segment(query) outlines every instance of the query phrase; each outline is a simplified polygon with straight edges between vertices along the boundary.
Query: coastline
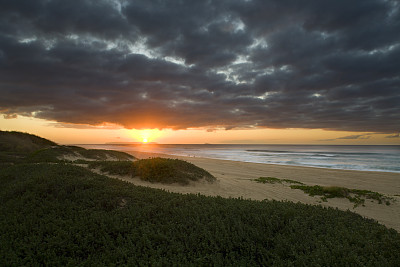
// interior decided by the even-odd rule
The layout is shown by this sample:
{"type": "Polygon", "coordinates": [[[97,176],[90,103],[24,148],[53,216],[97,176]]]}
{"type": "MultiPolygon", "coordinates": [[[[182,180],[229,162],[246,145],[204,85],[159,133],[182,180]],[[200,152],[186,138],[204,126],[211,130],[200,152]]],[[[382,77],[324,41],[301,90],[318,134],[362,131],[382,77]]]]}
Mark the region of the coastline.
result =
{"type": "Polygon", "coordinates": [[[188,186],[154,184],[142,181],[136,178],[124,177],[114,177],[139,185],[162,189],[172,192],[181,193],[187,193],[236,198],[240,197],[255,200],[267,200],[289,201],[348,210],[377,221],[400,232],[400,173],[343,170],[268,164],[262,163],[254,163],[194,157],[189,157],[133,151],[128,151],[137,158],[162,157],[175,158],[187,161],[207,170],[217,178],[217,182],[212,184],[206,183],[195,183],[188,186]],[[358,189],[363,189],[378,192],[391,197],[395,200],[391,205],[380,204],[369,200],[365,200],[365,206],[359,206],[353,209],[353,204],[347,199],[334,198],[322,203],[318,196],[312,197],[302,191],[283,184],[261,184],[252,180],[262,176],[273,177],[284,179],[289,179],[298,181],[308,185],[335,186],[358,189]]]}
{"type": "Polygon", "coordinates": [[[80,145],[87,148],[116,150],[125,152],[138,151],[149,153],[156,153],[167,154],[172,156],[193,157],[200,157],[219,160],[225,160],[268,164],[277,165],[303,167],[309,167],[327,169],[348,170],[374,172],[387,172],[400,174],[400,146],[380,146],[376,145],[368,146],[364,145],[360,146],[353,146],[349,145],[343,146],[315,145],[266,145],[262,144],[258,145],[246,144],[248,145],[218,144],[209,145],[203,144],[165,144],[111,145],[105,144],[89,145],[80,145]]]}

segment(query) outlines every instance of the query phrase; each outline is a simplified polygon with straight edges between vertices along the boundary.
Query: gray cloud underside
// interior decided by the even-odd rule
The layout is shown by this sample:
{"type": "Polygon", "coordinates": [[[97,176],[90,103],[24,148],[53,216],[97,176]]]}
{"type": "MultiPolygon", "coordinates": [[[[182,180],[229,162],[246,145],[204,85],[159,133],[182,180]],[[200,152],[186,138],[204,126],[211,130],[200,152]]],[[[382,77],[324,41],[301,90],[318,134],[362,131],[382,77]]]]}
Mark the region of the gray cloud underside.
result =
{"type": "Polygon", "coordinates": [[[392,133],[398,132],[400,119],[400,20],[399,1],[364,0],[356,1],[301,1],[291,0],[269,1],[261,0],[239,1],[136,1],[102,0],[62,1],[0,0],[0,111],[10,118],[18,114],[53,120],[63,123],[96,125],[105,122],[116,123],[128,128],[166,127],[176,129],[191,127],[224,128],[228,129],[261,127],[282,128],[320,128],[324,129],[392,133]]]}
{"type": "Polygon", "coordinates": [[[317,140],[320,141],[330,141],[343,140],[347,140],[364,139],[368,139],[370,138],[372,134],[369,133],[369,134],[354,135],[344,136],[332,139],[327,139],[317,140]]]}
{"type": "Polygon", "coordinates": [[[398,133],[396,134],[394,134],[386,136],[385,138],[400,138],[400,134],[398,133]]]}
{"type": "Polygon", "coordinates": [[[343,139],[351,139],[349,140],[356,139],[368,139],[372,136],[368,135],[351,135],[349,136],[345,136],[337,138],[336,140],[343,139]]]}

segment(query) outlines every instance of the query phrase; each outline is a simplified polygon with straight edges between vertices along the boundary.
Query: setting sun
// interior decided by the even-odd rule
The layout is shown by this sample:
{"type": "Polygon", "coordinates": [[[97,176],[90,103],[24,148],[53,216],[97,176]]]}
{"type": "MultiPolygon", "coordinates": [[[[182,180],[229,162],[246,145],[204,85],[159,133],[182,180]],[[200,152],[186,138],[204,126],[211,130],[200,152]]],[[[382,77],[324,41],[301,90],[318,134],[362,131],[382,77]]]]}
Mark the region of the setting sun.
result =
{"type": "Polygon", "coordinates": [[[161,131],[157,129],[146,129],[142,130],[131,130],[131,135],[134,139],[143,143],[156,142],[157,142],[157,139],[162,135],[162,131],[161,131]]]}

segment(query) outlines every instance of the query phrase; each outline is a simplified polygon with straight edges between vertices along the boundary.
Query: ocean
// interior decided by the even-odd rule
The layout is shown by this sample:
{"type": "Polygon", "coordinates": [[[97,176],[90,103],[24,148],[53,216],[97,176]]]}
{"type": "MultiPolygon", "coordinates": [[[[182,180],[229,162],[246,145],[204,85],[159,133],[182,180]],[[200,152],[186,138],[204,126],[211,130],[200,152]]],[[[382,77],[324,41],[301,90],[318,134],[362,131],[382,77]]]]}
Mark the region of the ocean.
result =
{"type": "Polygon", "coordinates": [[[132,151],[159,153],[181,156],[199,157],[247,162],[312,167],[348,170],[392,172],[400,173],[400,145],[381,146],[371,145],[367,146],[333,145],[234,145],[208,144],[195,144],[191,145],[185,144],[180,145],[178,144],[169,145],[165,144],[111,144],[106,144],[102,145],[80,145],[87,148],[108,149],[127,152],[132,151]]]}

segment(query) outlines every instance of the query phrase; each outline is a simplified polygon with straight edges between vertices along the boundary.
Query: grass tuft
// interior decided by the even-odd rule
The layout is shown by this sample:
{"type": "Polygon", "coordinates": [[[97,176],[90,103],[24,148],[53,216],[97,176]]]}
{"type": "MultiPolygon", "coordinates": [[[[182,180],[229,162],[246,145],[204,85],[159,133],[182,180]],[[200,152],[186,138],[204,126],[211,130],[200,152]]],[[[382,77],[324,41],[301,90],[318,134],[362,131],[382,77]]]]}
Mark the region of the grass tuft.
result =
{"type": "Polygon", "coordinates": [[[273,184],[277,183],[281,184],[284,183],[295,184],[300,184],[300,185],[304,184],[298,181],[287,179],[281,179],[273,177],[260,177],[256,179],[253,180],[260,183],[268,183],[273,184]]]}
{"type": "Polygon", "coordinates": [[[389,206],[393,200],[393,199],[386,196],[377,192],[367,190],[351,189],[342,187],[332,186],[322,186],[316,185],[312,186],[302,185],[291,185],[290,187],[293,189],[299,189],[311,196],[321,196],[321,200],[326,202],[328,198],[347,198],[350,202],[354,203],[354,208],[360,205],[365,205],[365,199],[375,200],[380,204],[384,203],[389,206]]]}

